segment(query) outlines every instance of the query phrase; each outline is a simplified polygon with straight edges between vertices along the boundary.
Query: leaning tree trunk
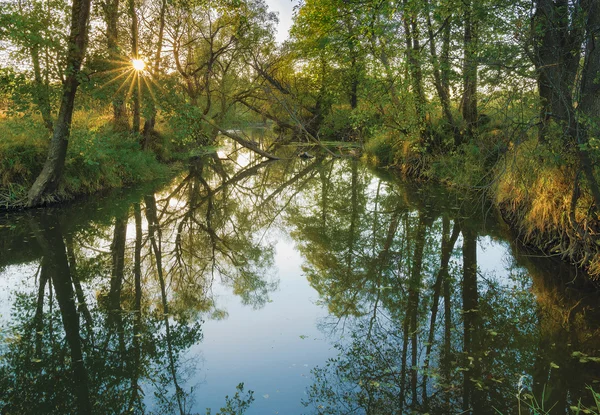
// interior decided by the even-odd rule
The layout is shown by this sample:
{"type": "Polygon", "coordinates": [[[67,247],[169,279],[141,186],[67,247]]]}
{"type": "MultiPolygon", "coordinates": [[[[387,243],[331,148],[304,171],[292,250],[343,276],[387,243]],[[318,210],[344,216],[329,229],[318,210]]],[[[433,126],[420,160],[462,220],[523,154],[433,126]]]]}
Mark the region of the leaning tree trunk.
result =
{"type": "Polygon", "coordinates": [[[31,207],[41,204],[47,196],[56,191],[64,169],[76,92],[79,82],[79,74],[85,53],[88,23],[91,0],[73,0],[70,33],[68,47],[66,75],[58,118],[55,124],[53,136],[49,147],[48,156],[42,171],[29,191],[27,205],[31,207]]]}

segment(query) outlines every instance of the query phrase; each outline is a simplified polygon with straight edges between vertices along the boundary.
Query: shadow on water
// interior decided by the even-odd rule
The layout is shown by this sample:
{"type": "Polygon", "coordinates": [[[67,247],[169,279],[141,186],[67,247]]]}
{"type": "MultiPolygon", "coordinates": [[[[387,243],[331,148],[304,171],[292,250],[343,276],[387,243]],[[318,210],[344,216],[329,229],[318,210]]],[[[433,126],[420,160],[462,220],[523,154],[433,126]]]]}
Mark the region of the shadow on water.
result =
{"type": "MultiPolygon", "coordinates": [[[[564,413],[581,398],[584,406],[594,406],[589,388],[599,382],[600,344],[598,294],[568,283],[572,269],[526,252],[505,240],[507,234],[484,203],[455,196],[434,187],[409,184],[375,173],[356,161],[322,158],[261,163],[234,153],[226,162],[213,155],[195,160],[188,171],[167,184],[131,189],[65,207],[0,216],[0,276],[10,281],[11,308],[0,333],[0,405],[3,414],[116,413],[204,413],[202,402],[195,402],[195,390],[202,387],[198,357],[187,352],[203,340],[202,321],[226,319],[228,313],[215,294],[215,285],[227,286],[249,309],[266,309],[280,283],[274,268],[275,243],[264,235],[273,227],[291,236],[303,258],[303,273],[329,315],[318,324],[338,350],[338,356],[316,367],[303,402],[305,413],[340,414],[435,413],[527,413],[530,404],[555,413],[564,413]],[[496,248],[504,258],[489,254],[496,248]]],[[[241,386],[224,404],[223,414],[251,412],[253,395],[241,386]]]]}

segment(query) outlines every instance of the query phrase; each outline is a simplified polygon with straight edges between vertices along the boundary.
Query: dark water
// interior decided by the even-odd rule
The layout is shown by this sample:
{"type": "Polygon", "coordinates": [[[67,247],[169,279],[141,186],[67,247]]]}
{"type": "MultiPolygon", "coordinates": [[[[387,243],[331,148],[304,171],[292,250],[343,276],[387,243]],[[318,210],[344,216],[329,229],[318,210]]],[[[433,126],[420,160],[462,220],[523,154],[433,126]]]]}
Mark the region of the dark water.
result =
{"type": "Polygon", "coordinates": [[[59,414],[182,413],[265,414],[531,413],[531,406],[553,413],[569,413],[571,406],[594,407],[593,390],[600,391],[600,319],[598,296],[581,282],[581,276],[559,262],[519,250],[489,208],[479,198],[463,200],[436,188],[405,183],[382,175],[353,160],[320,157],[258,164],[238,152],[223,162],[212,156],[195,162],[190,169],[169,183],[121,191],[64,207],[0,216],[0,406],[2,414],[59,414]]]}

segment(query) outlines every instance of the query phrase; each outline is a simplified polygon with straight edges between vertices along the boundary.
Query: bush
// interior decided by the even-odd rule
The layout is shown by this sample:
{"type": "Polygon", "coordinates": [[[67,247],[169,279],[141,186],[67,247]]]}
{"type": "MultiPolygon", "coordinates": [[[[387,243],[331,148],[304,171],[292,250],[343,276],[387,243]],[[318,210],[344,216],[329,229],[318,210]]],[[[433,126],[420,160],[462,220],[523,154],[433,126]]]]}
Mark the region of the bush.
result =
{"type": "Polygon", "coordinates": [[[383,166],[389,166],[394,163],[395,151],[393,144],[393,140],[388,136],[390,135],[381,133],[375,135],[366,142],[365,147],[365,152],[368,158],[376,164],[383,166]]]}

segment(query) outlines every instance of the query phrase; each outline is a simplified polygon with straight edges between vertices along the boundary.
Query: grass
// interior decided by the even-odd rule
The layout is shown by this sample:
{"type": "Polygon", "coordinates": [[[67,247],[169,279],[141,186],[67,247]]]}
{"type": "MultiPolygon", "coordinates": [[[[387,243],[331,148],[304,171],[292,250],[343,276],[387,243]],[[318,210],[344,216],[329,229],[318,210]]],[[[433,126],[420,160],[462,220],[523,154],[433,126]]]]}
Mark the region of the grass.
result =
{"type": "MultiPolygon", "coordinates": [[[[77,112],[74,117],[63,178],[57,193],[57,199],[62,200],[70,199],[78,195],[91,194],[99,191],[145,181],[149,181],[168,175],[171,168],[158,161],[154,152],[140,150],[137,136],[124,132],[114,132],[110,126],[108,116],[99,116],[86,112],[77,112]]],[[[46,157],[50,135],[38,119],[31,117],[14,117],[12,118],[0,118],[0,135],[3,139],[0,143],[0,205],[7,208],[18,206],[24,201],[27,191],[41,170],[46,157]]]]}
{"type": "MultiPolygon", "coordinates": [[[[531,415],[550,415],[554,408],[555,404],[548,407],[544,404],[545,400],[545,388],[544,388],[541,399],[539,401],[533,396],[520,390],[517,395],[518,403],[518,415],[528,414],[531,415]]],[[[584,414],[589,415],[600,415],[600,393],[596,392],[590,385],[587,388],[592,396],[594,403],[593,407],[588,407],[583,404],[581,398],[577,400],[577,405],[571,405],[569,409],[571,414],[576,415],[584,414]]],[[[502,415],[502,412],[495,408],[494,407],[495,412],[502,415]]]]}
{"type": "Polygon", "coordinates": [[[494,201],[525,242],[540,248],[549,253],[558,255],[586,269],[592,278],[600,278],[600,262],[599,247],[596,241],[598,229],[597,220],[590,214],[593,201],[582,180],[580,180],[582,192],[574,205],[572,199],[575,180],[574,161],[559,159],[556,152],[540,148],[536,140],[529,140],[510,153],[503,162],[496,165],[496,181],[491,192],[494,201]]]}

